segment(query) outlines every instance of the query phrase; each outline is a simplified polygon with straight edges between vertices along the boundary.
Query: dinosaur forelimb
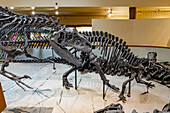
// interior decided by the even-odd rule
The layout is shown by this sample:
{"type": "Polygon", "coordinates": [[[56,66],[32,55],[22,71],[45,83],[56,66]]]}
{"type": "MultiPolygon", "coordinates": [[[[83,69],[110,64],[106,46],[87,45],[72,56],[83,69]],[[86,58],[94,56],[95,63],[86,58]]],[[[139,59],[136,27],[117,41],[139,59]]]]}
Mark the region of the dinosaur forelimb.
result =
{"type": "Polygon", "coordinates": [[[147,87],[147,91],[141,94],[144,94],[149,93],[148,90],[150,88],[152,88],[156,86],[150,82],[150,83],[140,79],[139,75],[138,74],[135,78],[137,83],[145,84],[147,87]]]}
{"type": "Polygon", "coordinates": [[[63,78],[63,86],[67,89],[71,89],[69,88],[74,86],[70,83],[69,82],[67,79],[68,75],[69,77],[69,74],[78,69],[78,67],[72,67],[71,69],[64,73],[63,78]]]}

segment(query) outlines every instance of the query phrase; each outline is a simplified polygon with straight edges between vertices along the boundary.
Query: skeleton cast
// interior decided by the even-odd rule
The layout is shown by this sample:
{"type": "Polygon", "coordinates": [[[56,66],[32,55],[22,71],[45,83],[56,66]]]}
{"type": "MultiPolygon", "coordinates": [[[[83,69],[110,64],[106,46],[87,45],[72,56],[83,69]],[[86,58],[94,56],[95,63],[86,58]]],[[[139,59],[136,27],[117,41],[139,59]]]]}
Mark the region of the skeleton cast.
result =
{"type": "MultiPolygon", "coordinates": [[[[170,72],[167,67],[168,63],[159,63],[155,61],[156,57],[155,53],[149,53],[147,58],[140,58],[130,51],[125,41],[105,32],[106,33],[96,31],[79,33],[76,29],[71,30],[65,26],[61,26],[59,23],[59,19],[55,20],[55,16],[49,19],[48,15],[42,14],[33,16],[29,16],[25,15],[24,16],[20,16],[10,11],[6,8],[0,7],[0,40],[1,38],[0,48],[3,54],[7,54],[5,61],[2,66],[0,73],[6,77],[16,82],[17,85],[24,89],[23,85],[31,89],[31,87],[21,81],[21,79],[26,78],[31,78],[27,75],[20,77],[12,73],[5,70],[5,69],[14,58],[19,55],[25,54],[26,57],[32,58],[37,61],[42,62],[48,61],[52,63],[56,62],[54,56],[43,59],[40,59],[34,56],[30,55],[27,51],[27,47],[36,47],[47,48],[51,46],[53,51],[63,59],[66,64],[70,64],[74,66],[63,75],[63,86],[68,89],[73,86],[67,79],[70,73],[76,70],[83,72],[95,72],[99,73],[100,77],[103,82],[104,86],[106,85],[115,91],[119,91],[119,88],[114,85],[110,84],[109,80],[105,76],[105,74],[112,75],[117,75],[119,76],[124,75],[130,78],[123,83],[121,91],[119,97],[121,101],[125,102],[126,100],[124,95],[127,83],[129,83],[129,87],[132,80],[135,79],[138,83],[145,84],[147,88],[151,88],[155,86],[151,82],[147,82],[141,79],[141,75],[145,76],[149,79],[154,78],[160,81],[161,83],[166,85],[170,83],[170,72]],[[34,40],[28,39],[27,34],[31,32],[40,33],[46,33],[51,34],[47,37],[40,36],[34,40]],[[98,56],[93,53],[92,48],[98,48],[100,52],[101,56],[98,56]],[[18,47],[20,49],[12,49],[8,50],[5,46],[18,47]],[[76,57],[73,54],[79,51],[81,52],[80,56],[76,57]],[[20,39],[16,38],[14,39],[12,38],[17,35],[20,39]],[[68,49],[67,46],[71,46],[71,49],[68,49]]],[[[130,87],[129,88],[129,97],[130,95],[130,87]]],[[[104,99],[105,92],[103,97],[104,99]]],[[[2,55],[0,56],[6,56],[2,55]]]]}

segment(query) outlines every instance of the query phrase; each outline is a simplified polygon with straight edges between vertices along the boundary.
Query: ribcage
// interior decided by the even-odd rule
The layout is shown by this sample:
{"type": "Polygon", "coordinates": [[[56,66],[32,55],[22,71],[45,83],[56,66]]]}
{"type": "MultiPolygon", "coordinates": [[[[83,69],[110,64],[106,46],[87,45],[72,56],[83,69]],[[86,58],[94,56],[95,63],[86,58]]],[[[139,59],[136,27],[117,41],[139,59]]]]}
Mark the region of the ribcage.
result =
{"type": "MultiPolygon", "coordinates": [[[[118,38],[113,35],[107,33],[107,32],[98,31],[94,31],[92,32],[84,32],[80,33],[83,34],[87,36],[89,41],[90,41],[93,47],[94,48],[98,49],[100,54],[101,63],[101,67],[106,74],[110,74],[114,75],[118,73],[118,71],[120,75],[121,74],[120,71],[122,71],[121,66],[122,66],[119,61],[124,61],[128,63],[128,64],[133,66],[137,66],[141,63],[147,59],[143,58],[139,58],[132,52],[131,51],[126,44],[126,42],[121,39],[118,38]]],[[[126,67],[122,70],[127,71],[126,69],[125,69],[126,67]]]]}

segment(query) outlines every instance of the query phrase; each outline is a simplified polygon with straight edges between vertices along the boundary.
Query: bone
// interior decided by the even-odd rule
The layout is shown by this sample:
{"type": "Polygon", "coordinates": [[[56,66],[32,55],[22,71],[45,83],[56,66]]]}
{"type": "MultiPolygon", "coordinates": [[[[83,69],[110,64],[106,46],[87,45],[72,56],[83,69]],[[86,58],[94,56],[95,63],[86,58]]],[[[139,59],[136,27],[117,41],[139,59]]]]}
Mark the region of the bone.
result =
{"type": "Polygon", "coordinates": [[[104,53],[105,47],[108,40],[107,37],[103,37],[103,39],[102,40],[104,39],[104,41],[102,41],[103,43],[102,43],[102,50],[101,50],[101,54],[103,56],[104,59],[104,54],[103,54],[104,53]],[[102,54],[103,54],[103,55],[102,54]]]}
{"type": "Polygon", "coordinates": [[[100,50],[103,38],[101,35],[99,38],[99,50],[100,50]]]}
{"type": "Polygon", "coordinates": [[[79,33],[87,36],[85,33],[85,31],[81,31],[83,32],[79,31],[79,33]]]}
{"type": "Polygon", "coordinates": [[[111,55],[111,49],[113,45],[114,41],[115,40],[111,40],[110,46],[109,47],[109,51],[107,56],[107,60],[108,62],[111,55]]]}
{"type": "Polygon", "coordinates": [[[4,23],[4,24],[10,22],[8,21],[12,21],[17,17],[7,15],[3,15],[0,19],[0,21],[4,23]]]}
{"type": "MultiPolygon", "coordinates": [[[[119,63],[118,63],[122,56],[123,52],[122,51],[124,48],[126,44],[126,42],[123,43],[123,44],[119,46],[119,48],[118,52],[116,56],[117,56],[117,59],[115,65],[115,69],[117,69],[119,65],[119,63]]],[[[120,42],[121,44],[123,40],[120,40],[120,42]]]]}
{"type": "MultiPolygon", "coordinates": [[[[0,31],[2,31],[2,30],[7,28],[9,26],[17,24],[17,22],[18,18],[15,18],[12,22],[5,24],[2,28],[1,26],[0,31]]],[[[11,31],[9,31],[0,38],[3,39],[3,37],[4,37],[11,31]]]]}
{"type": "Polygon", "coordinates": [[[99,31],[96,31],[96,47],[99,47],[99,31]]]}
{"type": "Polygon", "coordinates": [[[0,12],[2,12],[11,16],[19,16],[15,13],[10,11],[10,9],[9,11],[7,7],[5,8],[4,8],[0,6],[0,12]]]}
{"type": "Polygon", "coordinates": [[[107,58],[108,48],[110,47],[109,44],[111,43],[111,39],[109,38],[106,44],[105,52],[104,53],[107,58]]]}
{"type": "Polygon", "coordinates": [[[115,55],[116,51],[117,53],[118,45],[118,37],[116,37],[115,43],[113,47],[110,59],[112,59],[115,55]]]}
{"type": "Polygon", "coordinates": [[[105,35],[103,36],[108,37],[108,32],[105,32],[105,35]]]}
{"type": "Polygon", "coordinates": [[[88,36],[92,36],[92,32],[89,31],[88,36]]]}
{"type": "Polygon", "coordinates": [[[134,59],[134,54],[132,54],[128,62],[130,64],[132,64],[132,60],[134,59]]]}
{"type": "Polygon", "coordinates": [[[117,51],[116,55],[119,59],[119,56],[122,50],[123,46],[122,45],[122,41],[124,40],[120,39],[119,42],[117,51]]]}
{"type": "Polygon", "coordinates": [[[107,47],[106,45],[109,40],[108,37],[108,33],[106,31],[104,37],[105,37],[104,41],[102,45],[103,45],[101,52],[101,55],[103,52],[103,59],[105,55],[105,51],[107,47]]]}

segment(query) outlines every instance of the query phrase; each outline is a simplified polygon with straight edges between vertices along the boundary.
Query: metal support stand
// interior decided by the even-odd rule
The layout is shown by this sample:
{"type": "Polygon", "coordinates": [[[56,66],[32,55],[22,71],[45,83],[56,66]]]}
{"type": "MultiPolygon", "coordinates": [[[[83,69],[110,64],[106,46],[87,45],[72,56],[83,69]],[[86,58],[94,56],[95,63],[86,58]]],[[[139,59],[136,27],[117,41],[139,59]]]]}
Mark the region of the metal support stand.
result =
{"type": "Polygon", "coordinates": [[[103,82],[103,99],[105,99],[105,93],[106,95],[105,90],[105,82],[103,82]]]}
{"type": "MultiPolygon", "coordinates": [[[[77,90],[77,70],[75,70],[75,90],[77,90]]],[[[77,57],[76,52],[75,53],[75,57],[77,57]]],[[[75,67],[76,67],[76,66],[75,65],[75,67]]]]}
{"type": "MultiPolygon", "coordinates": [[[[129,83],[128,95],[126,96],[130,97],[131,95],[131,80],[129,83]]],[[[129,80],[131,77],[131,73],[129,76],[129,80]]]]}
{"type": "MultiPolygon", "coordinates": [[[[52,57],[54,61],[54,51],[52,47],[52,57]]],[[[55,66],[55,60],[53,63],[53,69],[55,70],[56,69],[55,66]]]]}

